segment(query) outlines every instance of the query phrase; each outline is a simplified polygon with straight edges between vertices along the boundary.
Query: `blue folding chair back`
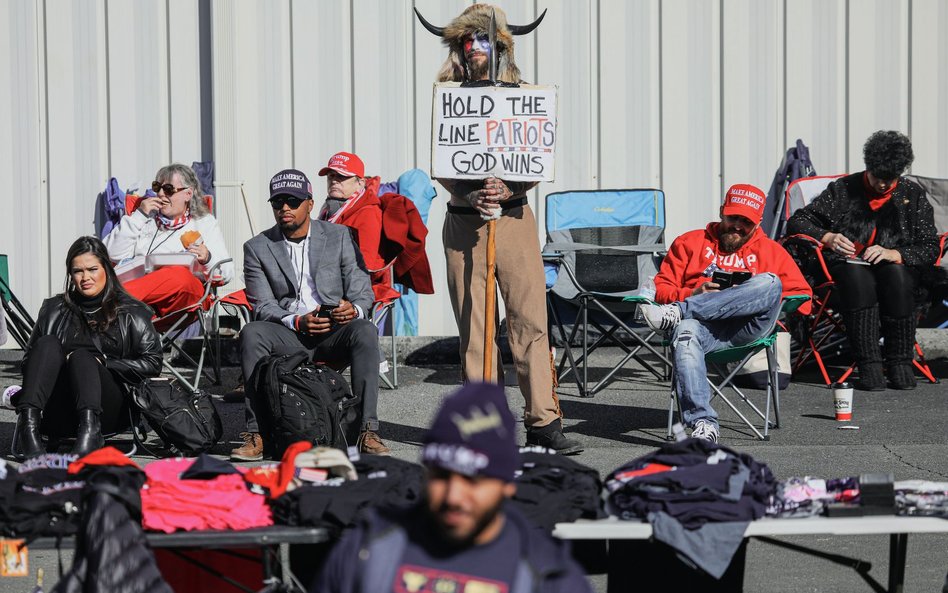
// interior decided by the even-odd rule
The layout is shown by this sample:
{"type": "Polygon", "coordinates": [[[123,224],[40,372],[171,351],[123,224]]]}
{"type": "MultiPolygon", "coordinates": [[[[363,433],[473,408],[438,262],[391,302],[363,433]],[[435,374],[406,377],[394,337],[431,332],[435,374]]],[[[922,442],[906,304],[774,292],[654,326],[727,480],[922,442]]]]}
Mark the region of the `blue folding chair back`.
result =
{"type": "Polygon", "coordinates": [[[613,296],[637,295],[645,278],[655,277],[661,260],[657,254],[664,251],[665,204],[663,191],[654,189],[558,192],[546,197],[546,217],[547,243],[543,252],[558,252],[563,254],[562,262],[548,263],[548,280],[553,279],[549,284],[554,294],[565,299],[573,299],[581,291],[567,275],[558,273],[560,265],[565,264],[576,273],[578,283],[584,288],[594,293],[613,296]]]}
{"type": "Polygon", "coordinates": [[[656,188],[557,192],[546,196],[546,220],[547,242],[544,248],[551,324],[558,330],[565,351],[558,367],[559,380],[572,371],[581,396],[589,397],[609,383],[616,372],[633,358],[662,380],[666,375],[641,358],[639,353],[643,348],[654,353],[667,365],[667,359],[630,327],[634,322],[636,304],[623,301],[626,296],[649,295],[650,280],[657,272],[665,250],[664,241],[665,214],[664,193],[656,188]],[[588,383],[588,355],[607,341],[624,348],[627,355],[591,388],[588,383]],[[576,320],[567,336],[563,304],[575,310],[576,320]],[[578,335],[583,349],[581,356],[575,356],[571,348],[578,335]],[[597,332],[594,340],[589,337],[591,328],[597,332]],[[619,339],[620,331],[629,338],[619,339]]]}

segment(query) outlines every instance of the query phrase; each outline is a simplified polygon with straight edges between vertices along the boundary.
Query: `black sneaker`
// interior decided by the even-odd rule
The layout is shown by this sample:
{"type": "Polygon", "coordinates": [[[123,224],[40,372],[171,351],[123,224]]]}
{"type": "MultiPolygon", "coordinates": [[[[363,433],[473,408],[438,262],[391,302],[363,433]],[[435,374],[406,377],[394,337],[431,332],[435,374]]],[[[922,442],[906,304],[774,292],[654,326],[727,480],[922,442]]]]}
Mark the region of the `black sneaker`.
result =
{"type": "Polygon", "coordinates": [[[584,447],[576,440],[568,438],[562,433],[560,420],[557,420],[549,425],[537,428],[527,428],[526,442],[528,446],[541,446],[552,450],[561,455],[570,455],[577,454],[583,451],[584,447]]]}

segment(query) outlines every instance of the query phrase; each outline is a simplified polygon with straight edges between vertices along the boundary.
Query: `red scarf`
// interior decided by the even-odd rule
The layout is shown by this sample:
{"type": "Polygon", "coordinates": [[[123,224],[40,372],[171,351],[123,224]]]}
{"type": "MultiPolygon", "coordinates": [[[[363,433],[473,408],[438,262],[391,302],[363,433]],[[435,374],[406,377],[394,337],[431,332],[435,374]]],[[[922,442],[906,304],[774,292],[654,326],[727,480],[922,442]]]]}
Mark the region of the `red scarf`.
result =
{"type": "Polygon", "coordinates": [[[869,206],[873,211],[877,211],[885,205],[890,199],[894,191],[898,184],[898,181],[890,187],[888,191],[883,194],[878,194],[870,184],[868,180],[868,172],[866,171],[863,176],[864,185],[869,197],[869,206]],[[874,194],[878,197],[871,198],[874,194]]]}

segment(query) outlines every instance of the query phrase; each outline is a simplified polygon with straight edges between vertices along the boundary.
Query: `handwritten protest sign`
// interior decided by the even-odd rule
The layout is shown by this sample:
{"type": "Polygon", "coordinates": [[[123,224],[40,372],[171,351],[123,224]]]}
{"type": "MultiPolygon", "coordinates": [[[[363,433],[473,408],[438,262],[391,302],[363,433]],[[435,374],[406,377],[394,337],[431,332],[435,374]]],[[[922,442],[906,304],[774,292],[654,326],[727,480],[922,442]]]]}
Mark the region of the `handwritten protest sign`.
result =
{"type": "Polygon", "coordinates": [[[506,180],[519,181],[553,181],[556,134],[556,87],[525,85],[517,88],[497,87],[460,87],[458,83],[439,83],[434,87],[431,170],[433,178],[481,179],[492,175],[506,180]]]}

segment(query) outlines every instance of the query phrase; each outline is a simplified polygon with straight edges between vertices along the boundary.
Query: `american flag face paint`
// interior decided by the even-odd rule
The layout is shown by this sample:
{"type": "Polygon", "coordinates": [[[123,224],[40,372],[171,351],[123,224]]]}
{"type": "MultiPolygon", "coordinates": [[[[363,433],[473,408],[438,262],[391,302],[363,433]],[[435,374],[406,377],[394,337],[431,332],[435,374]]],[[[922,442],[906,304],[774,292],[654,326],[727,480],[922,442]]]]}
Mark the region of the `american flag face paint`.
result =
{"type": "Polygon", "coordinates": [[[490,46],[488,34],[479,32],[470,34],[464,43],[463,47],[465,56],[469,56],[474,52],[480,52],[490,56],[490,46]]]}

